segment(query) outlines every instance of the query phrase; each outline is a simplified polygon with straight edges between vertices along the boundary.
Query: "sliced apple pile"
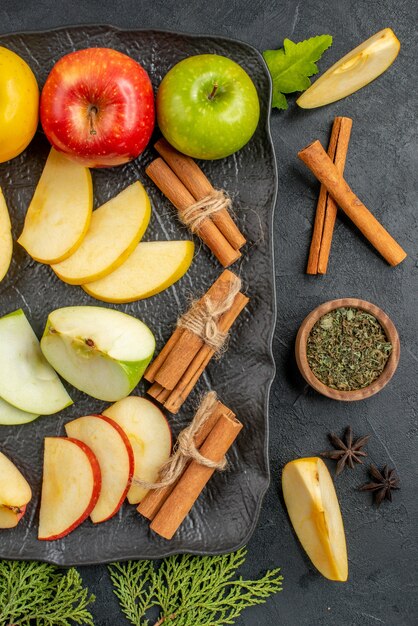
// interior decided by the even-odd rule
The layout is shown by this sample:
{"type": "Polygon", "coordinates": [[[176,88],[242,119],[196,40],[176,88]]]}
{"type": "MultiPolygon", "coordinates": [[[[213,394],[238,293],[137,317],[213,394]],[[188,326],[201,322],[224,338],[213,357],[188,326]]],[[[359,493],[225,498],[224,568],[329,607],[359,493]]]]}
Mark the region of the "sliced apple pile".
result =
{"type": "Polygon", "coordinates": [[[49,155],[27,212],[23,230],[18,241],[35,260],[48,264],[60,262],[72,255],[81,243],[89,227],[93,205],[93,196],[91,175],[88,169],[70,160],[52,148],[49,155]]]}
{"type": "Polygon", "coordinates": [[[39,540],[55,540],[63,537],[68,534],[83,522],[91,513],[96,505],[101,489],[101,476],[99,464],[95,456],[88,446],[78,440],[62,437],[46,437],[44,443],[44,454],[43,477],[38,536],[39,540]]]}
{"type": "MultiPolygon", "coordinates": [[[[47,415],[55,413],[70,405],[72,401],[54,370],[43,356],[36,336],[22,310],[18,310],[0,319],[0,397],[21,411],[38,415],[47,415]]],[[[35,417],[28,416],[27,422],[35,417]]]]}
{"type": "Polygon", "coordinates": [[[11,223],[9,214],[5,199],[2,191],[0,187],[0,282],[5,276],[9,268],[12,258],[13,246],[13,242],[11,230],[11,223]]]}
{"type": "Polygon", "coordinates": [[[25,512],[27,505],[31,499],[32,495],[30,486],[24,477],[15,465],[7,456],[0,452],[0,528],[3,529],[15,527],[25,512]]]}
{"type": "Polygon", "coordinates": [[[348,574],[347,550],[343,522],[339,505],[333,482],[329,472],[325,464],[319,457],[297,459],[288,463],[283,469],[282,482],[284,499],[292,525],[302,545],[313,564],[323,576],[331,580],[346,582],[348,574]]]}
{"type": "Polygon", "coordinates": [[[298,98],[297,103],[301,108],[309,109],[329,104],[350,95],[371,82],[382,74],[395,61],[400,49],[400,43],[392,29],[387,28],[380,31],[351,51],[336,63],[321,76],[298,98]]]}
{"type": "Polygon", "coordinates": [[[79,418],[66,424],[65,429],[68,436],[83,442],[90,448],[97,459],[101,473],[101,491],[96,504],[90,515],[92,522],[97,523],[105,521],[114,516],[121,506],[128,492],[134,471],[134,456],[131,444],[123,429],[113,420],[103,415],[92,415],[79,418]]]}
{"type": "Polygon", "coordinates": [[[114,310],[101,307],[76,306],[58,309],[50,313],[41,343],[42,352],[54,369],[66,380],[78,389],[98,399],[112,402],[127,396],[138,383],[151,359],[155,349],[155,339],[150,329],[141,321],[127,314],[114,310]]]}
{"type": "Polygon", "coordinates": [[[157,481],[160,468],[170,456],[172,445],[171,429],[163,413],[150,401],[142,397],[130,396],[115,403],[104,411],[104,415],[110,418],[124,430],[131,444],[134,456],[134,468],[133,483],[128,492],[128,502],[135,505],[140,502],[147,492],[142,486],[135,484],[135,479],[144,480],[148,482],[157,481]]]}
{"type": "Polygon", "coordinates": [[[194,242],[186,240],[181,241],[164,241],[144,242],[140,243],[129,257],[119,268],[100,280],[83,285],[83,289],[90,295],[99,300],[114,303],[126,303],[150,297],[164,290],[179,280],[188,270],[192,261],[194,252],[194,242]]]}
{"type": "Polygon", "coordinates": [[[53,264],[52,268],[59,278],[65,282],[78,285],[101,279],[120,266],[129,256],[139,243],[148,225],[151,213],[150,201],[143,187],[139,182],[135,182],[113,198],[94,211],[92,217],[89,229],[81,244],[72,256],[58,264],[53,264]]]}

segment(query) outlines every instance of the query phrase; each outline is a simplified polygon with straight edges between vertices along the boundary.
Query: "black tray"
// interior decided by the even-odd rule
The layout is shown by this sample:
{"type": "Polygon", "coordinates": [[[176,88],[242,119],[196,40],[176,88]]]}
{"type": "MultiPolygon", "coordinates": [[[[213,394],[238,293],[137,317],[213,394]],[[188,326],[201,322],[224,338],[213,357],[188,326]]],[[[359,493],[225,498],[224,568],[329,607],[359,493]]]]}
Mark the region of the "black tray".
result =
{"type": "MultiPolygon", "coordinates": [[[[81,415],[99,412],[107,405],[69,387],[74,405],[57,415],[44,417],[21,427],[0,427],[0,448],[17,463],[33,487],[33,498],[24,517],[16,529],[0,531],[0,558],[35,559],[67,566],[98,563],[127,559],[158,558],[174,553],[216,554],[233,550],[246,543],[254,529],[269,480],[268,453],[268,395],[274,372],[271,344],[275,321],[275,297],[273,263],[272,224],[277,185],[276,165],[269,129],[271,87],[268,72],[260,54],[248,44],[220,37],[196,36],[158,31],[124,31],[107,26],[69,27],[47,32],[6,35],[0,38],[0,44],[17,52],[31,65],[41,88],[53,65],[62,55],[77,49],[93,46],[116,48],[141,62],[149,73],[155,89],[170,66],[191,54],[218,53],[232,58],[245,68],[255,82],[261,103],[261,119],[255,135],[245,148],[228,159],[200,164],[215,186],[225,188],[232,195],[238,220],[249,241],[242,259],[232,268],[241,275],[250,303],[235,325],[227,353],[219,362],[212,362],[197,387],[177,417],[168,416],[175,433],[191,419],[200,394],[210,388],[217,390],[221,400],[233,410],[244,424],[244,429],[229,454],[229,470],[214,476],[172,541],[166,541],[149,530],[147,522],[127,502],[112,520],[95,526],[88,520],[62,540],[43,542],[37,540],[37,534],[44,436],[64,435],[63,425],[69,420],[81,415]]],[[[84,293],[81,288],[63,284],[48,267],[32,260],[20,246],[16,244],[11,269],[0,287],[0,315],[22,307],[38,335],[42,333],[48,312],[61,306],[101,304],[84,293]]],[[[156,337],[158,351],[170,334],[177,317],[186,307],[191,295],[203,294],[222,269],[207,249],[196,241],[196,256],[191,268],[182,280],[166,291],[149,299],[123,306],[107,305],[137,316],[150,326],[156,337]]],[[[153,204],[153,214],[144,240],[189,237],[175,217],[175,211],[144,174],[145,167],[154,156],[151,146],[139,159],[119,168],[92,171],[96,207],[138,178],[145,186],[153,204]]],[[[0,180],[12,217],[14,238],[20,234],[26,211],[50,147],[40,129],[28,149],[12,161],[0,165],[0,180]]],[[[144,393],[145,386],[142,382],[136,393],[144,393]]]]}

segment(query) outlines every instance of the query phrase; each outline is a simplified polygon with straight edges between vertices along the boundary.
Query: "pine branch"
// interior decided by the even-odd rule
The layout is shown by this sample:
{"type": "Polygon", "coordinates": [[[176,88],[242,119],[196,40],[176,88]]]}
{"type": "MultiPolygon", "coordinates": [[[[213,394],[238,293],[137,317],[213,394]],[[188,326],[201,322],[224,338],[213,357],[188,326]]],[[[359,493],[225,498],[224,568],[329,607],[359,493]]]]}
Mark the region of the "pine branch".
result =
{"type": "Polygon", "coordinates": [[[34,624],[38,626],[71,626],[75,623],[85,626],[93,626],[93,618],[87,607],[96,599],[83,586],[81,577],[74,568],[69,569],[65,574],[59,573],[56,567],[48,564],[34,562],[0,561],[0,626],[30,626],[34,624]]]}
{"type": "Polygon", "coordinates": [[[282,590],[282,577],[277,569],[268,571],[263,577],[255,581],[245,580],[241,577],[233,580],[236,570],[245,562],[246,548],[230,554],[210,557],[203,557],[188,555],[166,557],[156,571],[152,562],[148,561],[130,562],[124,565],[114,564],[108,569],[123,611],[133,626],[148,626],[144,616],[151,607],[159,606],[161,610],[160,615],[154,626],[222,626],[234,623],[245,608],[266,602],[267,597],[282,590]]]}

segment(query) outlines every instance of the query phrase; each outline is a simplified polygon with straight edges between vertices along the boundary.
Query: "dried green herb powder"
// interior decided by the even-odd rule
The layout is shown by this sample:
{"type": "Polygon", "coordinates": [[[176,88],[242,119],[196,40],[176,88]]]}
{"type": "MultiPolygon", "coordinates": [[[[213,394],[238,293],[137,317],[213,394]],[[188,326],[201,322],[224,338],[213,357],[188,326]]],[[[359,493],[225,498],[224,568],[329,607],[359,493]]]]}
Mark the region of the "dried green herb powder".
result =
{"type": "Polygon", "coordinates": [[[345,391],[357,390],[368,386],[380,376],[392,351],[392,346],[388,339],[382,326],[374,316],[360,309],[342,307],[333,310],[320,318],[312,328],[307,341],[307,360],[312,371],[319,380],[330,388],[345,391]]]}

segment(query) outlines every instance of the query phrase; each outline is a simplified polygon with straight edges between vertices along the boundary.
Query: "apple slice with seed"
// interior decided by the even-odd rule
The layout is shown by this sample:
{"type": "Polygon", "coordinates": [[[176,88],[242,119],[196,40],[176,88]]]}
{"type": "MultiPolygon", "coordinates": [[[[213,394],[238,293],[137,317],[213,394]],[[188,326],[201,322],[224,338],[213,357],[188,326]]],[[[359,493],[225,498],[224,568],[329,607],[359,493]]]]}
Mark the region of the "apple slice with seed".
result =
{"type": "Polygon", "coordinates": [[[90,448],[96,457],[100,467],[102,482],[101,492],[97,502],[90,515],[92,522],[97,523],[105,521],[114,516],[122,505],[130,486],[134,470],[134,457],[131,443],[122,428],[114,421],[104,415],[92,415],[81,417],[65,424],[66,433],[70,437],[82,441],[90,448]]]}
{"type": "Polygon", "coordinates": [[[15,527],[25,512],[26,506],[31,499],[32,495],[30,486],[22,474],[10,459],[0,451],[0,528],[2,529],[15,527]]]}
{"type": "MultiPolygon", "coordinates": [[[[144,398],[135,396],[129,396],[108,407],[103,413],[117,423],[127,435],[132,446],[134,457],[134,477],[149,482],[157,481],[160,468],[170,456],[172,444],[171,430],[166,418],[159,408],[150,401],[144,398]]],[[[132,504],[138,504],[147,493],[145,488],[137,484],[133,481],[128,493],[128,501],[132,504]]]]}
{"type": "Polygon", "coordinates": [[[313,83],[296,101],[301,108],[310,109],[329,104],[350,95],[371,82],[383,73],[395,61],[400,49],[400,43],[392,29],[387,28],[380,31],[347,54],[330,68],[313,83]]]}
{"type": "Polygon", "coordinates": [[[70,284],[83,284],[98,280],[110,273],[123,264],[137,246],[149,223],[151,212],[150,202],[143,186],[139,182],[135,182],[113,198],[94,211],[92,217],[89,229],[81,245],[72,256],[60,263],[52,265],[53,270],[61,280],[70,284]]]}
{"type": "Polygon", "coordinates": [[[59,539],[67,535],[83,522],[92,512],[100,495],[101,487],[101,477],[99,463],[90,448],[82,442],[75,439],[60,437],[46,437],[44,443],[44,455],[43,476],[38,537],[41,540],[54,540],[59,539]]]}
{"type": "Polygon", "coordinates": [[[66,157],[52,148],[49,155],[27,212],[23,230],[18,241],[35,260],[46,264],[57,263],[72,255],[81,243],[89,227],[93,206],[93,195],[91,175],[87,168],[71,161],[66,157]]]}
{"type": "Polygon", "coordinates": [[[127,396],[138,383],[152,357],[155,347],[155,339],[150,329],[142,322],[134,317],[118,311],[102,307],[86,306],[77,306],[58,309],[50,313],[41,343],[42,352],[55,370],[66,380],[78,389],[98,399],[112,402],[127,396]]]}

